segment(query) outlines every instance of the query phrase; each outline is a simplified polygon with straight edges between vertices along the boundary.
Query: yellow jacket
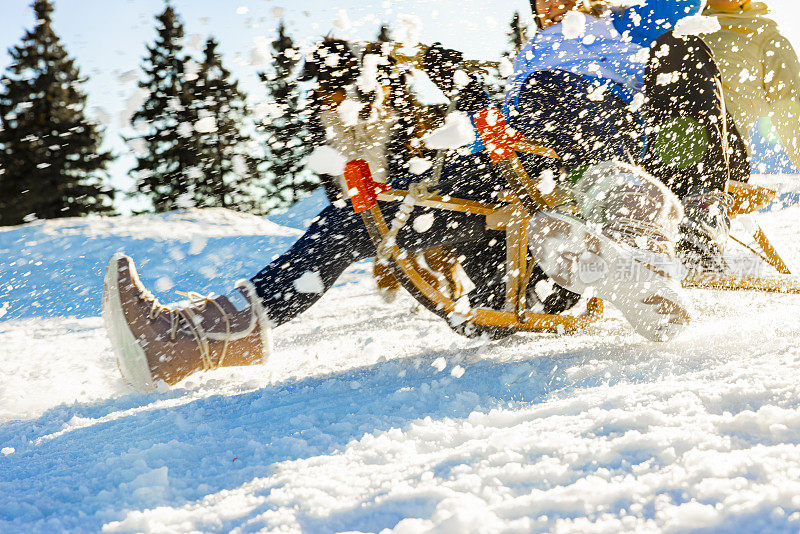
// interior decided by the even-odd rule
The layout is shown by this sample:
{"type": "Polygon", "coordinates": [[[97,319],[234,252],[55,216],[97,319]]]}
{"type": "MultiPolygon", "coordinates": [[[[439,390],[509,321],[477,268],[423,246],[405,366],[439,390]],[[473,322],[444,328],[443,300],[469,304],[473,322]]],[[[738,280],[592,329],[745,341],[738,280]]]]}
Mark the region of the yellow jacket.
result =
{"type": "Polygon", "coordinates": [[[726,104],[741,134],[746,138],[754,122],[763,117],[770,117],[794,166],[800,169],[800,133],[797,128],[800,117],[800,63],[792,46],[777,30],[777,24],[766,16],[769,8],[762,2],[751,2],[741,10],[729,11],[706,9],[704,14],[717,17],[722,28],[717,32],[703,36],[713,53],[721,71],[726,99],[726,104]]]}

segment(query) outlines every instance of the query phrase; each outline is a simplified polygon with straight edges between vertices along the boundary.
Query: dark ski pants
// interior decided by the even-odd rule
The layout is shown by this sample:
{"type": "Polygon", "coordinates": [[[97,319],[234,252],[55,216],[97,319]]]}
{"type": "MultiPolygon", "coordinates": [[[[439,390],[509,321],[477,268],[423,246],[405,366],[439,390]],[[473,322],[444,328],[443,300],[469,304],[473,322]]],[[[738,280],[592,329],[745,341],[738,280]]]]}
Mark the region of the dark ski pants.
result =
{"type": "Polygon", "coordinates": [[[616,159],[640,165],[682,198],[692,191],[716,189],[725,190],[729,179],[748,181],[750,170],[744,143],[725,110],[720,73],[707,46],[697,37],[678,38],[666,33],[653,45],[645,72],[643,100],[627,105],[609,84],[563,71],[549,70],[532,73],[521,90],[518,107],[511,112],[510,125],[528,137],[555,149],[567,170],[577,170],[602,161],[616,159]]]}
{"type": "MultiPolygon", "coordinates": [[[[310,307],[321,297],[322,293],[302,292],[303,287],[296,287],[294,282],[309,271],[318,274],[326,292],[350,264],[376,255],[376,250],[361,218],[348,203],[344,208],[328,207],[320,213],[305,234],[286,252],[251,279],[272,322],[278,325],[290,320],[310,307]]],[[[497,265],[496,257],[505,255],[505,240],[502,232],[487,230],[484,216],[417,207],[408,222],[398,234],[398,246],[413,253],[439,245],[455,245],[460,254],[469,260],[462,262],[467,273],[476,285],[482,285],[492,273],[483,268],[488,265],[497,265]],[[413,229],[414,218],[429,214],[433,215],[433,225],[423,233],[413,229]]],[[[494,191],[506,187],[487,157],[482,154],[455,158],[444,167],[441,191],[454,196],[489,199],[494,191]]],[[[399,203],[380,204],[388,223],[396,215],[399,203]]],[[[410,181],[411,176],[394,182],[395,187],[403,188],[410,181]]]]}

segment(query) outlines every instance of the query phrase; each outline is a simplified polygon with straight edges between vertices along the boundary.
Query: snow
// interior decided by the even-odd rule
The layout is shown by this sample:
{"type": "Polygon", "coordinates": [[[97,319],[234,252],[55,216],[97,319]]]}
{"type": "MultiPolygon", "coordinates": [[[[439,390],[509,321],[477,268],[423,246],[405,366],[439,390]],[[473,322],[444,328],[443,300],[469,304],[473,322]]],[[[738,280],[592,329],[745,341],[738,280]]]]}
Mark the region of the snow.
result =
{"type": "Polygon", "coordinates": [[[216,121],[214,117],[207,117],[197,120],[194,125],[194,129],[199,133],[212,133],[217,131],[216,121]]]}
{"type": "Polygon", "coordinates": [[[423,23],[421,18],[412,14],[404,13],[397,16],[397,23],[398,27],[395,31],[396,39],[407,47],[412,47],[420,43],[423,23]]]}
{"type": "Polygon", "coordinates": [[[565,39],[576,39],[581,38],[585,35],[586,27],[586,16],[582,13],[578,11],[569,11],[564,16],[561,26],[563,35],[565,39]]]}
{"type": "Polygon", "coordinates": [[[454,83],[457,88],[463,88],[470,84],[472,80],[471,76],[463,70],[459,69],[454,72],[453,79],[454,83]]]}
{"type": "Polygon", "coordinates": [[[350,29],[352,25],[350,18],[346,10],[342,9],[339,9],[335,18],[332,23],[334,27],[341,31],[346,31],[350,29]]]}
{"type": "MultiPolygon", "coordinates": [[[[168,276],[179,289],[227,291],[236,278],[251,275],[295,240],[299,231],[266,220],[222,210],[197,210],[167,215],[42,221],[0,230],[0,303],[9,305],[0,325],[0,471],[0,532],[424,532],[672,532],[698,529],[719,532],[796,532],[800,527],[800,324],[800,296],[694,291],[690,295],[699,317],[683,336],[666,344],[649,343],[634,335],[615,309],[593,327],[573,335],[521,334],[499,341],[463,338],[404,294],[388,306],[375,289],[369,262],[353,265],[309,312],[275,330],[276,349],[266,365],[223,369],[190,377],[169,391],[135,394],[121,381],[98,314],[103,265],[114,250],[126,250],[136,258],[144,283],[155,289],[157,279],[168,276]]],[[[800,258],[795,236],[800,206],[755,217],[793,266],[800,258]]],[[[286,215],[287,220],[308,220],[309,203],[286,215]]]]}
{"type": "Polygon", "coordinates": [[[429,159],[417,157],[413,157],[409,162],[409,171],[413,174],[419,175],[422,174],[431,168],[433,164],[429,159]]]}
{"type": "Polygon", "coordinates": [[[323,188],[319,188],[307,197],[295,203],[290,209],[283,213],[270,216],[270,220],[282,226],[300,230],[304,230],[308,228],[312,222],[321,211],[330,205],[329,201],[325,193],[323,188]]]}
{"type": "MultiPolygon", "coordinates": [[[[362,66],[361,71],[356,81],[356,85],[362,92],[367,93],[376,90],[379,86],[379,82],[378,78],[379,72],[379,65],[386,64],[386,59],[382,56],[378,54],[365,54],[362,58],[362,66]]],[[[382,91],[377,94],[382,97],[382,91]]]]}
{"type": "Polygon", "coordinates": [[[717,17],[710,16],[694,15],[695,16],[685,17],[677,22],[674,30],[674,34],[679,37],[694,35],[698,35],[714,33],[721,30],[721,26],[717,17]]]}
{"type": "Polygon", "coordinates": [[[556,186],[555,175],[552,170],[547,169],[540,174],[538,183],[537,184],[537,188],[542,195],[549,195],[555,190],[556,186]]]}
{"type": "Polygon", "coordinates": [[[313,293],[320,294],[324,293],[325,288],[319,273],[315,271],[306,271],[297,279],[293,283],[295,290],[299,293],[313,293]]]}
{"type": "Polygon", "coordinates": [[[445,120],[445,125],[437,129],[423,137],[423,141],[427,148],[432,149],[438,149],[457,148],[471,143],[475,141],[475,133],[471,122],[468,116],[462,112],[453,112],[448,115],[445,120]]]}
{"type": "Polygon", "coordinates": [[[315,173],[320,174],[325,174],[333,176],[339,176],[343,174],[347,161],[345,157],[331,146],[327,145],[322,145],[314,148],[314,149],[306,160],[305,167],[315,173]]]}
{"type": "Polygon", "coordinates": [[[188,60],[184,67],[184,79],[187,81],[192,81],[198,79],[200,70],[201,70],[201,65],[197,62],[193,60],[188,60]]]}
{"type": "Polygon", "coordinates": [[[656,85],[669,85],[675,83],[679,80],[680,73],[676,71],[675,72],[659,73],[657,76],[656,85]]]}
{"type": "Polygon", "coordinates": [[[359,121],[359,113],[364,106],[365,105],[357,101],[348,99],[343,101],[337,108],[337,112],[345,127],[346,126],[355,126],[359,121]]]}
{"type": "Polygon", "coordinates": [[[427,232],[432,226],[434,222],[434,217],[433,213],[426,213],[416,216],[412,223],[412,227],[416,232],[421,233],[427,232]]]}
{"type": "Polygon", "coordinates": [[[205,37],[201,34],[197,33],[193,33],[188,35],[185,39],[186,45],[190,48],[198,51],[202,48],[205,41],[205,37]]]}
{"type": "Polygon", "coordinates": [[[511,76],[514,72],[513,65],[511,61],[506,57],[500,59],[498,70],[499,70],[499,75],[503,78],[507,78],[511,76]]]}
{"type": "MultiPolygon", "coordinates": [[[[253,46],[250,51],[250,64],[253,66],[258,67],[266,64],[272,60],[272,56],[270,50],[270,41],[264,36],[257,36],[253,38],[253,46]]],[[[262,106],[266,104],[266,102],[258,102],[262,106]]]]}
{"type": "Polygon", "coordinates": [[[136,259],[167,258],[169,263],[147,267],[146,282],[152,286],[162,277],[169,277],[178,289],[191,289],[195,286],[204,293],[213,291],[224,294],[241,275],[243,269],[254,272],[268,262],[271,255],[287,248],[301,232],[252,215],[241,214],[219,208],[202,210],[193,209],[162,215],[144,215],[132,217],[101,217],[39,221],[16,227],[0,227],[0,307],[6,310],[3,319],[73,315],[83,317],[96,315],[101,300],[97,288],[108,257],[116,251],[125,250],[136,259]],[[231,256],[232,250],[239,250],[245,241],[252,252],[237,258],[231,256]],[[191,264],[192,268],[176,273],[175,262],[191,264]]]}

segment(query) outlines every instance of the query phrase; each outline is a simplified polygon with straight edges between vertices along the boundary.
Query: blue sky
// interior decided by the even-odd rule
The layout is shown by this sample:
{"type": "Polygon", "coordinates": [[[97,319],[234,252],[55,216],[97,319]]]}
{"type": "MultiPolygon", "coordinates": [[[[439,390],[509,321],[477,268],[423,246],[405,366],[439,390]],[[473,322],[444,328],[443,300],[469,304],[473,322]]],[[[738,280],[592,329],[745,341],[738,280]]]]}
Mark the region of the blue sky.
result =
{"type": "MultiPolygon", "coordinates": [[[[315,0],[173,0],[174,5],[183,18],[187,35],[198,37],[186,39],[202,44],[207,35],[217,36],[226,63],[255,103],[265,95],[256,76],[258,68],[250,64],[250,52],[256,44],[273,38],[279,17],[285,18],[291,35],[297,40],[308,45],[333,29],[340,10],[344,10],[352,24],[347,31],[336,30],[336,35],[345,38],[373,38],[383,20],[397,27],[398,17],[406,14],[417,15],[422,21],[420,38],[422,42],[441,41],[447,46],[465,51],[469,57],[495,59],[506,46],[507,24],[515,10],[530,19],[529,0],[342,0],[335,2],[315,0]]],[[[131,183],[125,174],[132,163],[127,147],[121,141],[119,115],[134,90],[145,48],[155,37],[154,16],[163,10],[164,0],[55,0],[54,27],[83,71],[90,79],[85,88],[89,95],[89,107],[111,117],[107,127],[106,145],[122,156],[112,169],[115,185],[128,188],[131,183]]],[[[25,30],[34,26],[31,0],[0,0],[2,11],[0,18],[0,70],[10,63],[6,50],[19,42],[25,30]]],[[[800,27],[791,23],[797,20],[800,10],[797,0],[771,0],[776,20],[786,25],[781,29],[796,45],[800,43],[800,27]]]]}

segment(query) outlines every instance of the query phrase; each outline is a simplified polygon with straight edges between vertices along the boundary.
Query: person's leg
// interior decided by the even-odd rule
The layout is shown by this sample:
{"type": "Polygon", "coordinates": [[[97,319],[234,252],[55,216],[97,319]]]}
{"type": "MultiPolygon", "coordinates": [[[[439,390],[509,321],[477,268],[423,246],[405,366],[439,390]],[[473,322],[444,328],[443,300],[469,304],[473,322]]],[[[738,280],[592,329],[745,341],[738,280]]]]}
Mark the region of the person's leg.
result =
{"type": "Polygon", "coordinates": [[[647,127],[648,147],[642,163],[646,170],[659,179],[681,198],[695,191],[726,190],[728,179],[745,181],[750,177],[743,142],[725,109],[720,72],[707,45],[696,36],[675,37],[671,32],[661,36],[652,47],[650,59],[645,72],[644,91],[647,97],[640,111],[647,127]]]}
{"type": "MultiPolygon", "coordinates": [[[[309,229],[290,249],[268,265],[251,279],[271,321],[276,325],[289,321],[310,307],[330,288],[349,265],[375,255],[375,248],[361,218],[349,205],[341,209],[330,206],[320,213],[309,229]]],[[[466,245],[490,241],[496,234],[496,240],[502,242],[502,232],[487,231],[484,216],[416,207],[409,221],[398,234],[397,242],[402,249],[415,252],[439,245],[466,245]],[[430,227],[422,233],[414,230],[414,220],[421,215],[432,220],[430,227]]],[[[493,167],[480,156],[468,156],[456,160],[444,168],[444,177],[480,175],[489,187],[499,179],[493,167]]],[[[400,203],[381,203],[384,216],[389,222],[396,215],[400,203]]]]}
{"type": "Polygon", "coordinates": [[[546,70],[533,73],[526,81],[520,93],[518,106],[511,113],[508,124],[530,139],[544,144],[558,153],[563,166],[569,170],[588,166],[603,161],[612,160],[631,161],[641,150],[640,133],[632,126],[638,122],[621,99],[607,86],[572,73],[555,70],[546,70]]]}
{"type": "Polygon", "coordinates": [[[648,147],[642,163],[645,169],[664,183],[683,201],[686,216],[682,224],[678,250],[687,268],[719,272],[725,270],[722,258],[731,225],[727,215],[728,198],[726,193],[729,180],[748,181],[750,171],[743,141],[725,108],[721,76],[708,46],[697,36],[677,37],[669,33],[660,37],[653,46],[646,70],[644,90],[647,98],[640,111],[648,131],[648,147]]]}
{"type": "MultiPolygon", "coordinates": [[[[186,294],[190,302],[164,306],[141,283],[132,259],[122,254],[115,255],[109,263],[104,283],[103,314],[123,377],[138,389],[144,391],[153,389],[160,380],[170,385],[197,371],[225,366],[249,365],[263,361],[270,353],[270,328],[289,320],[311,306],[352,262],[373,255],[375,250],[361,219],[349,206],[339,210],[332,206],[323,211],[308,231],[283,255],[260,272],[250,281],[238,281],[236,289],[224,295],[186,294]]],[[[458,244],[487,239],[485,216],[417,208],[408,224],[398,234],[397,242],[403,249],[413,252],[443,244],[458,244]],[[414,225],[415,217],[431,218],[422,225],[414,225]]],[[[458,161],[446,171],[456,174],[472,169],[472,161],[458,161]]],[[[383,206],[385,215],[390,221],[399,210],[399,202],[383,206]]],[[[487,183],[497,178],[490,166],[483,174],[487,183]]]]}
{"type": "Polygon", "coordinates": [[[733,117],[728,112],[727,117],[728,133],[729,151],[730,155],[729,159],[730,175],[730,179],[733,180],[747,183],[750,179],[751,171],[751,159],[748,153],[744,139],[734,121],[733,117]]]}

